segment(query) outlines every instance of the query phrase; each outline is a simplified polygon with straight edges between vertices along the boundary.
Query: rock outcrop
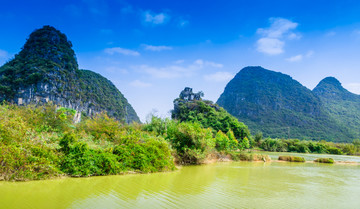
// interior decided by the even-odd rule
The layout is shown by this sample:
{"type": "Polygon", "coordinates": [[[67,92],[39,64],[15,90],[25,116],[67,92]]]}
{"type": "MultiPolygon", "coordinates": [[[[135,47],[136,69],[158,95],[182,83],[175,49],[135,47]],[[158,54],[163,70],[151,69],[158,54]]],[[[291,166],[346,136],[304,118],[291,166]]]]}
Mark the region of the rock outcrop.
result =
{"type": "Polygon", "coordinates": [[[38,104],[50,102],[65,107],[74,109],[78,112],[74,119],[79,121],[82,113],[91,116],[100,112],[105,111],[111,116],[129,123],[133,121],[140,122],[134,110],[122,94],[110,81],[99,74],[86,70],[79,70],[75,54],[72,49],[72,45],[65,35],[56,29],[50,26],[45,26],[42,28],[34,31],[29,37],[20,53],[16,55],[14,59],[8,62],[0,68],[0,101],[7,101],[15,103],[19,105],[25,105],[33,103],[38,104]]]}

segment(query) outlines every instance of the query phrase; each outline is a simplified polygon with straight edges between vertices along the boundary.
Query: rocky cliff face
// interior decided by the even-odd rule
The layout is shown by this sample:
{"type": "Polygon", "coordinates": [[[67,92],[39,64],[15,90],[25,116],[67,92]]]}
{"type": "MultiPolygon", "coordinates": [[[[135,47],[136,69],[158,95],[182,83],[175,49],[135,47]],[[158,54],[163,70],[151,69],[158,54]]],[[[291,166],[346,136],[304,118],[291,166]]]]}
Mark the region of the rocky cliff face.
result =
{"type": "Polygon", "coordinates": [[[331,117],[325,109],[321,100],[311,91],[289,76],[281,73],[272,71],[259,67],[246,67],[239,72],[227,85],[223,93],[218,100],[217,103],[230,113],[249,126],[252,132],[262,131],[265,136],[287,138],[314,139],[318,140],[322,139],[338,141],[349,140],[354,136],[348,132],[344,126],[340,124],[331,117]]]}
{"type": "Polygon", "coordinates": [[[100,112],[105,111],[111,116],[129,123],[133,121],[139,122],[139,119],[134,110],[121,93],[110,81],[98,74],[87,70],[79,70],[74,51],[72,49],[72,44],[63,33],[50,26],[44,26],[43,28],[36,30],[32,33],[19,54],[15,55],[14,59],[10,61],[0,68],[0,101],[4,100],[15,103],[19,105],[24,105],[32,103],[40,104],[50,102],[61,106],[75,109],[77,113],[74,120],[79,121],[82,113],[90,116],[100,112]]]}

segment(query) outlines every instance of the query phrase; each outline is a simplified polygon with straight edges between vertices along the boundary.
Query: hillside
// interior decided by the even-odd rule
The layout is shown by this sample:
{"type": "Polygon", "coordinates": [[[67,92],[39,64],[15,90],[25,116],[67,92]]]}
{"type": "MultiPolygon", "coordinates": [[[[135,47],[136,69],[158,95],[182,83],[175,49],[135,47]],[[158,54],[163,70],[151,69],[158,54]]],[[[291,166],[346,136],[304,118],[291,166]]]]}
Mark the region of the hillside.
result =
{"type": "Polygon", "coordinates": [[[103,111],[107,111],[109,115],[126,122],[134,121],[139,122],[139,118],[134,110],[122,94],[110,81],[98,74],[87,70],[80,70],[71,43],[63,33],[51,26],[45,26],[42,28],[34,31],[30,35],[22,49],[12,60],[0,67],[0,101],[7,101],[22,105],[33,103],[41,103],[52,102],[59,105],[77,110],[76,119],[80,120],[81,114],[92,115],[103,111]]]}
{"type": "Polygon", "coordinates": [[[327,77],[321,81],[313,90],[314,94],[318,96],[322,102],[326,110],[334,120],[346,127],[357,137],[355,138],[360,138],[360,96],[352,93],[342,87],[341,83],[337,79],[333,77],[327,77]]]}
{"type": "Polygon", "coordinates": [[[289,138],[312,139],[319,140],[324,139],[334,141],[353,141],[353,135],[345,128],[340,124],[333,120],[324,108],[320,99],[311,91],[289,76],[281,73],[268,70],[261,67],[246,67],[239,72],[227,85],[224,91],[216,103],[250,127],[251,132],[263,132],[264,136],[289,138]]]}

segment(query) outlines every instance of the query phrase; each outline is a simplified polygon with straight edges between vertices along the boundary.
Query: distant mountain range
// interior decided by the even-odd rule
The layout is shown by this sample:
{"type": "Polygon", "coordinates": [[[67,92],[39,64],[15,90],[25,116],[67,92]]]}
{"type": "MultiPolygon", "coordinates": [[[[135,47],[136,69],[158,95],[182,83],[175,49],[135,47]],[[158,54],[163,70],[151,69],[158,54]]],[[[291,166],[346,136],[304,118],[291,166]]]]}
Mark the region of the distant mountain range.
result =
{"type": "Polygon", "coordinates": [[[76,119],[80,120],[81,114],[92,115],[100,112],[105,111],[111,116],[129,123],[133,121],[140,122],[139,118],[134,110],[123,95],[109,80],[98,74],[88,70],[80,70],[71,43],[63,33],[51,26],[45,26],[42,28],[34,31],[30,35],[22,49],[12,60],[0,67],[0,101],[7,101],[22,105],[33,103],[46,103],[51,101],[55,104],[70,108],[77,110],[76,119]]]}
{"type": "Polygon", "coordinates": [[[332,77],[324,78],[313,91],[311,91],[289,76],[281,73],[268,70],[261,67],[246,67],[239,72],[227,85],[216,103],[222,107],[247,125],[253,133],[260,132],[269,137],[306,139],[335,141],[338,142],[350,142],[356,138],[360,138],[360,96],[352,93],[343,88],[338,80],[332,77]]]}

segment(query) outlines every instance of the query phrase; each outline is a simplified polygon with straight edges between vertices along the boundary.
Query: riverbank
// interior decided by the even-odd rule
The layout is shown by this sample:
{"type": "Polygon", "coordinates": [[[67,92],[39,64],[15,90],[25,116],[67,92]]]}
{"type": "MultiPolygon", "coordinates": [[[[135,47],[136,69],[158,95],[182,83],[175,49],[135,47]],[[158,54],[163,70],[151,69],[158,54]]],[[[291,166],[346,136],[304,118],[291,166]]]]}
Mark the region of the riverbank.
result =
{"type": "Polygon", "coordinates": [[[223,208],[322,208],[359,208],[358,194],[360,193],[360,185],[359,166],[332,164],[334,165],[309,163],[265,162],[254,162],[240,161],[238,162],[219,162],[197,166],[183,166],[175,171],[146,174],[111,175],[107,176],[84,178],[68,178],[40,181],[18,182],[0,182],[0,196],[1,208],[14,209],[25,208],[43,209],[52,208],[56,209],[75,208],[81,209],[94,208],[223,208]]]}

